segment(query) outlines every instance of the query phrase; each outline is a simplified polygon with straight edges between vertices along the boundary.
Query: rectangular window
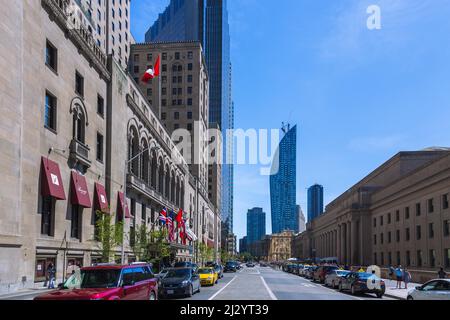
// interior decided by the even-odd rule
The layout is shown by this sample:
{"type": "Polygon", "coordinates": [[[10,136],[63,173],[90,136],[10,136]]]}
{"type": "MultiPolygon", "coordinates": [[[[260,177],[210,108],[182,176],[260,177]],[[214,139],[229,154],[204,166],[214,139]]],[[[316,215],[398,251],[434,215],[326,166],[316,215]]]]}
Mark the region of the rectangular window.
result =
{"type": "Polygon", "coordinates": [[[103,162],[103,148],[104,140],[103,135],[102,135],[99,133],[97,133],[97,150],[96,154],[97,158],[98,161],[103,162]]]}
{"type": "Polygon", "coordinates": [[[152,88],[148,88],[147,91],[147,96],[152,96],[153,95],[153,91],[152,88]]]}
{"type": "Polygon", "coordinates": [[[374,238],[374,245],[377,245],[377,238],[376,233],[373,238],[374,238]]]}
{"type": "Polygon", "coordinates": [[[410,228],[406,228],[405,233],[405,239],[406,241],[410,241],[410,228]]]}
{"type": "Polygon", "coordinates": [[[187,119],[192,119],[193,117],[193,116],[192,112],[187,112],[187,119]]]}
{"type": "Polygon", "coordinates": [[[432,249],[429,252],[430,267],[435,267],[436,265],[436,251],[432,249]]]}
{"type": "Polygon", "coordinates": [[[162,53],[162,59],[163,61],[167,60],[167,53],[162,53]]]}
{"type": "Polygon", "coordinates": [[[166,95],[167,93],[167,87],[166,89],[165,87],[161,89],[161,93],[162,95],[166,95]]]}
{"type": "Polygon", "coordinates": [[[405,210],[405,218],[406,220],[410,218],[410,212],[409,207],[406,207],[405,210]]]}
{"type": "Polygon", "coordinates": [[[192,83],[193,81],[193,76],[192,75],[188,75],[187,79],[188,83],[192,83]]]}
{"type": "Polygon", "coordinates": [[[188,94],[192,94],[193,92],[193,88],[191,87],[189,87],[187,88],[188,94]]]}
{"type": "Polygon", "coordinates": [[[147,223],[146,219],[147,219],[146,209],[147,209],[145,204],[142,204],[141,220],[141,224],[144,225],[148,224],[147,223]]]}
{"type": "Polygon", "coordinates": [[[194,52],[190,51],[188,53],[188,59],[193,59],[193,53],[194,52]]]}
{"type": "Polygon", "coordinates": [[[57,100],[55,96],[48,92],[46,92],[45,100],[44,121],[44,126],[49,129],[56,131],[57,123],[56,124],[57,106],[57,100]]]}
{"type": "Polygon", "coordinates": [[[150,62],[153,60],[152,54],[147,54],[147,61],[150,62]]]}
{"type": "Polygon", "coordinates": [[[400,212],[398,209],[396,212],[396,222],[399,222],[400,220],[400,212]]]}
{"type": "Polygon", "coordinates": [[[134,66],[134,73],[137,74],[140,72],[139,66],[134,66]]]}
{"type": "Polygon", "coordinates": [[[443,233],[445,237],[448,237],[450,234],[450,220],[444,220],[443,223],[443,233]]]}
{"type": "Polygon", "coordinates": [[[446,194],[442,196],[442,204],[443,210],[445,210],[449,208],[449,199],[448,194],[446,194]]]}
{"type": "Polygon", "coordinates": [[[78,205],[72,205],[71,212],[71,238],[77,239],[81,240],[81,228],[82,218],[81,220],[82,214],[82,207],[78,205]]]}
{"type": "Polygon", "coordinates": [[[433,223],[429,223],[429,237],[430,239],[434,238],[434,225],[433,223]]]}
{"type": "Polygon", "coordinates": [[[57,50],[47,39],[46,46],[46,65],[54,71],[57,72],[58,66],[58,61],[57,56],[58,58],[57,50]]]}
{"type": "Polygon", "coordinates": [[[391,213],[388,213],[388,224],[391,224],[391,213]]]}
{"type": "Polygon", "coordinates": [[[194,64],[190,63],[188,65],[188,71],[192,71],[193,69],[193,65],[194,64]]]}
{"type": "Polygon", "coordinates": [[[180,118],[179,113],[180,112],[175,112],[174,115],[174,119],[177,120],[180,118]]]}
{"type": "Polygon", "coordinates": [[[188,101],[188,105],[191,106],[193,105],[193,101],[192,98],[189,98],[188,101]]]}
{"type": "Polygon", "coordinates": [[[373,227],[376,227],[377,223],[376,222],[376,218],[374,218],[373,221],[373,227]]]}
{"type": "Polygon", "coordinates": [[[417,265],[418,267],[422,267],[423,263],[423,257],[422,252],[423,251],[419,250],[417,252],[417,265]]]}
{"type": "Polygon", "coordinates": [[[104,117],[104,100],[102,96],[98,95],[97,100],[97,112],[100,116],[104,117]]]}
{"type": "Polygon", "coordinates": [[[400,253],[398,250],[396,253],[396,264],[399,265],[401,264],[401,258],[400,253]]]}
{"type": "Polygon", "coordinates": [[[406,256],[405,258],[406,262],[406,266],[409,266],[407,267],[411,266],[411,260],[410,251],[406,251],[406,256]]]}
{"type": "Polygon", "coordinates": [[[380,216],[380,225],[383,226],[383,221],[384,223],[383,219],[384,221],[383,216],[380,216]]]}
{"type": "Polygon", "coordinates": [[[188,131],[192,131],[193,127],[192,128],[192,123],[188,123],[187,125],[187,129],[188,131]]]}
{"type": "Polygon", "coordinates": [[[49,196],[45,197],[42,197],[41,223],[41,233],[42,235],[53,236],[53,231],[54,209],[54,201],[53,197],[49,196]]]}
{"type": "Polygon", "coordinates": [[[180,59],[180,54],[181,53],[177,52],[175,54],[175,59],[178,60],[180,59]]]}
{"type": "Polygon", "coordinates": [[[434,211],[434,199],[429,199],[428,202],[428,213],[433,213],[434,211]]]}
{"type": "Polygon", "coordinates": [[[396,230],[396,242],[400,242],[400,230],[396,230]]]}
{"type": "Polygon", "coordinates": [[[166,120],[166,113],[161,113],[161,118],[162,120],[166,120]]]}
{"type": "Polygon", "coordinates": [[[380,235],[380,243],[383,244],[384,242],[384,235],[382,232],[380,235]]]}
{"type": "Polygon", "coordinates": [[[80,73],[76,72],[75,83],[75,92],[82,97],[84,97],[84,79],[81,75],[80,73]]]}
{"type": "Polygon", "coordinates": [[[416,240],[420,240],[421,238],[421,226],[417,225],[419,226],[416,226],[416,240]]]}
{"type": "Polygon", "coordinates": [[[392,239],[390,230],[388,233],[388,243],[391,243],[392,239]]]}
{"type": "Polygon", "coordinates": [[[420,216],[421,214],[421,205],[422,204],[418,203],[416,205],[416,216],[420,216]]]}
{"type": "Polygon", "coordinates": [[[163,64],[162,67],[162,72],[167,72],[167,64],[163,64]]]}

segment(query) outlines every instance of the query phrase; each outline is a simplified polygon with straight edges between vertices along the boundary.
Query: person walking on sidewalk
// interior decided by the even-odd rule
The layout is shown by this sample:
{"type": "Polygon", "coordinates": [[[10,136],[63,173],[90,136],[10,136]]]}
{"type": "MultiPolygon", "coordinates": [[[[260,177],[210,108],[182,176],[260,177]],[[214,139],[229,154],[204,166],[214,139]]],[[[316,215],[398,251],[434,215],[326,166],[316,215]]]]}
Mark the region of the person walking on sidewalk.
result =
{"type": "Polygon", "coordinates": [[[55,287],[55,277],[56,271],[54,265],[51,263],[50,263],[47,270],[49,281],[48,285],[48,289],[54,289],[55,287]]]}
{"type": "Polygon", "coordinates": [[[447,276],[447,274],[442,267],[441,267],[439,271],[438,272],[439,279],[445,279],[447,276]]]}
{"type": "Polygon", "coordinates": [[[403,280],[405,284],[405,289],[408,289],[408,283],[411,282],[412,278],[410,273],[407,269],[406,267],[403,271],[403,280]]]}
{"type": "Polygon", "coordinates": [[[403,279],[402,280],[403,276],[403,271],[401,267],[401,265],[399,265],[395,271],[396,278],[397,282],[396,289],[401,289],[401,283],[403,279]]]}

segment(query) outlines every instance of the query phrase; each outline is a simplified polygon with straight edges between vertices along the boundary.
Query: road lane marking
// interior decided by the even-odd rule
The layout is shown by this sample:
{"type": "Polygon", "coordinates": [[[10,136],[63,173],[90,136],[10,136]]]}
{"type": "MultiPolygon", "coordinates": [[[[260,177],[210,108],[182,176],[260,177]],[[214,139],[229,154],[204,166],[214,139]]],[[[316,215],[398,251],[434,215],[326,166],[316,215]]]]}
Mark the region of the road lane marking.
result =
{"type": "Polygon", "coordinates": [[[237,278],[237,276],[236,274],[230,282],[229,282],[222,288],[218,291],[212,296],[207,300],[212,300],[218,295],[229,285],[237,278]]]}
{"type": "Polygon", "coordinates": [[[272,291],[268,286],[266,282],[262,276],[260,276],[261,279],[264,285],[270,296],[272,300],[278,300],[277,298],[272,291]]]}

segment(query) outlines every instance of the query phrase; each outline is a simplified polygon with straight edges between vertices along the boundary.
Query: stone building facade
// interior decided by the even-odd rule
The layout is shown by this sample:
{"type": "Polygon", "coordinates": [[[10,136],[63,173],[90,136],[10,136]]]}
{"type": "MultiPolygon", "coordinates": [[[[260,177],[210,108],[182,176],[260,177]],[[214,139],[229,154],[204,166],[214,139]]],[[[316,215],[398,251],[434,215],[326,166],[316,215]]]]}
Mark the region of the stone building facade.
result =
{"type": "MultiPolygon", "coordinates": [[[[124,232],[128,235],[141,224],[145,224],[149,230],[159,228],[158,217],[161,208],[165,207],[169,210],[183,209],[185,218],[200,240],[183,244],[178,236],[172,244],[172,259],[195,260],[195,246],[202,241],[216,247],[220,246],[220,217],[214,205],[208,200],[206,188],[200,187],[189,171],[187,164],[158,117],[117,58],[107,54],[96,42],[94,37],[82,28],[74,28],[67,10],[71,1],[57,0],[19,1],[2,7],[0,14],[1,92],[0,144],[3,152],[0,157],[0,172],[4,183],[0,185],[0,292],[9,292],[42,284],[49,264],[55,264],[57,281],[63,280],[69,263],[85,267],[100,260],[99,244],[94,239],[97,210],[113,215],[114,221],[125,220],[124,232]],[[126,162],[136,155],[136,161],[126,162]]],[[[126,237],[123,260],[125,264],[136,259],[130,246],[130,237],[126,237]]],[[[122,262],[122,249],[116,247],[115,262],[122,262]]]]}
{"type": "Polygon", "coordinates": [[[340,264],[355,265],[366,265],[376,264],[383,267],[399,265],[407,266],[413,274],[414,280],[423,281],[435,277],[437,268],[441,267],[450,268],[450,240],[448,199],[450,191],[450,150],[436,148],[413,152],[401,152],[389,160],[328,205],[324,214],[307,225],[307,231],[294,238],[294,256],[304,259],[325,258],[337,260],[340,264]]]}

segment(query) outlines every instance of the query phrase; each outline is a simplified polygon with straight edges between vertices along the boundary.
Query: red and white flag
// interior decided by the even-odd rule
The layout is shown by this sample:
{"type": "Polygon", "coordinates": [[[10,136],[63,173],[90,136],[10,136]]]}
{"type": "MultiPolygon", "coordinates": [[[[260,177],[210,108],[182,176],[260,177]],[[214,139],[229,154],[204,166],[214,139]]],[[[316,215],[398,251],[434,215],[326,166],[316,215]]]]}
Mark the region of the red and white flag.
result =
{"type": "Polygon", "coordinates": [[[142,77],[141,80],[142,82],[147,83],[150,81],[148,80],[154,79],[154,78],[159,76],[160,74],[160,57],[159,55],[156,61],[153,70],[152,68],[148,69],[142,77]]]}

